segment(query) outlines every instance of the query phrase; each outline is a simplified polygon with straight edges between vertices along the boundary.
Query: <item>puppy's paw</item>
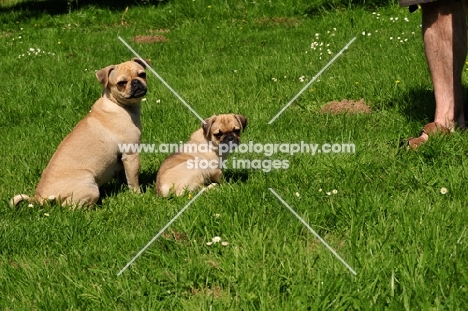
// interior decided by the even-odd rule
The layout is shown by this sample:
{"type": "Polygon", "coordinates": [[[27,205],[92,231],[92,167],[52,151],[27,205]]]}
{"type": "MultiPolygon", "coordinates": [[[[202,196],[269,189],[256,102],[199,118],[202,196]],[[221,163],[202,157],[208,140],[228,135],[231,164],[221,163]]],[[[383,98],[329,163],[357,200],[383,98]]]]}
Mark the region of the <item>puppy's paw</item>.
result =
{"type": "Polygon", "coordinates": [[[219,185],[216,183],[212,183],[204,188],[207,190],[209,190],[219,185]]]}
{"type": "Polygon", "coordinates": [[[138,186],[129,186],[131,192],[133,193],[140,194],[142,193],[140,187],[138,186]]]}

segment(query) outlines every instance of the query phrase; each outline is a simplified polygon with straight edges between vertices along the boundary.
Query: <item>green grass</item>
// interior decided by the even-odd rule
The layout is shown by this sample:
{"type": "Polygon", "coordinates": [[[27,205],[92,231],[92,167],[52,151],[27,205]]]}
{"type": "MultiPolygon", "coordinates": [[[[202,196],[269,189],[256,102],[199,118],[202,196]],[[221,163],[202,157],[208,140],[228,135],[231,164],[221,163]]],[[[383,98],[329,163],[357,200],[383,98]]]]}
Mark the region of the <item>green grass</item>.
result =
{"type": "MultiPolygon", "coordinates": [[[[434,108],[432,88],[424,57],[420,29],[420,12],[409,14],[407,10],[390,5],[374,8],[316,1],[286,0],[275,2],[180,0],[144,6],[110,7],[100,5],[73,7],[57,4],[53,13],[19,5],[0,10],[0,41],[2,94],[0,98],[1,211],[0,224],[0,310],[118,309],[171,310],[319,310],[323,309],[460,310],[467,309],[468,216],[466,212],[467,174],[466,133],[456,132],[447,137],[433,138],[416,152],[398,148],[403,139],[417,134],[432,119],[434,108]],[[54,206],[9,208],[8,202],[14,193],[33,194],[41,174],[60,141],[87,112],[101,92],[94,70],[134,57],[117,38],[125,39],[204,118],[221,113],[240,113],[249,117],[249,126],[241,139],[258,143],[355,143],[355,154],[275,154],[268,158],[289,161],[289,168],[269,171],[227,169],[225,181],[218,187],[203,194],[121,276],[117,274],[155,234],[191,200],[188,196],[166,199],[155,196],[153,183],[157,169],[166,154],[142,154],[141,182],[144,193],[136,196],[114,181],[102,190],[102,203],[91,209],[75,210],[54,206]],[[348,115],[323,114],[320,109],[329,101],[363,98],[372,109],[372,114],[348,115]],[[358,272],[354,277],[267,189],[272,188],[358,272]],[[355,35],[357,39],[271,126],[267,123],[355,35]],[[135,35],[164,35],[169,41],[142,45],[131,41],[135,35]],[[219,235],[229,246],[205,244],[219,235]],[[310,48],[313,42],[323,43],[322,50],[310,48]],[[439,192],[442,186],[449,190],[445,196],[439,192]],[[326,195],[335,188],[338,194],[326,195]]],[[[147,100],[142,104],[143,142],[159,144],[184,142],[201,123],[153,74],[149,74],[147,100]]],[[[240,159],[268,159],[256,153],[233,155],[240,159]]]]}

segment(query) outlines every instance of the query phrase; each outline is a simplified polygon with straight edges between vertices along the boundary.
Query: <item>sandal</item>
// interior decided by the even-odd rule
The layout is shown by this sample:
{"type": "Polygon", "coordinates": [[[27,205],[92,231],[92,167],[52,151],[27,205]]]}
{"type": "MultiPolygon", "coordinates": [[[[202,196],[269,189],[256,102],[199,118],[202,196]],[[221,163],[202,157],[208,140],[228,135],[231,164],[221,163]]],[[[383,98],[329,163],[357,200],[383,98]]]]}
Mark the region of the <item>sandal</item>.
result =
{"type": "Polygon", "coordinates": [[[418,146],[427,141],[430,135],[431,136],[441,134],[446,135],[450,133],[450,130],[446,127],[437,122],[433,122],[428,124],[423,128],[423,129],[420,136],[415,138],[413,137],[408,139],[407,142],[407,146],[408,150],[410,148],[414,150],[418,148],[418,146]],[[426,134],[425,138],[424,134],[426,134]]]}

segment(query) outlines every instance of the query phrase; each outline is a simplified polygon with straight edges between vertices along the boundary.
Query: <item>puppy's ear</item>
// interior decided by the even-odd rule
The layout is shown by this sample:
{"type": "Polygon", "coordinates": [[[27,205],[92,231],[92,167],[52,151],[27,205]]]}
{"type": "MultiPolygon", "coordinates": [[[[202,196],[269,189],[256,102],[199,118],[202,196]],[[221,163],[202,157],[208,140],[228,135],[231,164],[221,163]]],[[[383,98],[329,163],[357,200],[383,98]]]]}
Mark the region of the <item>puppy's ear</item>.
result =
{"type": "Polygon", "coordinates": [[[206,122],[204,123],[202,122],[201,126],[202,126],[204,134],[204,135],[207,139],[210,135],[211,128],[213,124],[216,120],[216,115],[213,115],[213,116],[209,118],[204,120],[206,122]]]}
{"type": "Polygon", "coordinates": [[[247,126],[248,122],[247,118],[245,116],[237,114],[234,115],[234,116],[241,126],[242,131],[244,131],[247,126]]]}
{"type": "Polygon", "coordinates": [[[112,71],[113,70],[115,69],[115,65],[110,65],[96,72],[96,76],[98,80],[103,86],[105,88],[107,87],[108,81],[109,76],[112,71]]]}
{"type": "Polygon", "coordinates": [[[132,61],[136,62],[141,65],[144,69],[146,69],[146,65],[147,64],[150,65],[150,61],[148,59],[144,59],[144,61],[140,60],[142,59],[136,58],[132,58],[132,61]],[[145,65],[145,61],[147,63],[145,65]]]}

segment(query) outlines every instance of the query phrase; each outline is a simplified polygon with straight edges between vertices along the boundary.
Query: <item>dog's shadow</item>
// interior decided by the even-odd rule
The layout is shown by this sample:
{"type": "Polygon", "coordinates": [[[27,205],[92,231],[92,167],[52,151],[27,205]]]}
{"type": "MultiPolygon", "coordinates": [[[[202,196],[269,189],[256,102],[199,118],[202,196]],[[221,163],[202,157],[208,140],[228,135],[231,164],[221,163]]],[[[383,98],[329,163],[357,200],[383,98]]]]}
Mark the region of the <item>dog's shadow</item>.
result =
{"type": "MultiPolygon", "coordinates": [[[[109,182],[100,187],[100,197],[96,205],[102,205],[102,201],[108,197],[116,196],[117,194],[127,190],[128,192],[128,188],[126,180],[124,171],[122,171],[113,179],[109,182]]],[[[140,188],[143,194],[144,193],[152,189],[154,190],[156,176],[157,172],[144,171],[139,174],[139,178],[140,188]]]]}
{"type": "Polygon", "coordinates": [[[236,182],[246,183],[248,179],[248,171],[246,170],[225,170],[223,173],[224,178],[225,182],[232,183],[238,183],[236,182]]]}
{"type": "MultiPolygon", "coordinates": [[[[128,189],[127,184],[125,178],[125,173],[123,172],[111,181],[107,183],[100,188],[100,197],[97,203],[98,207],[102,205],[102,201],[108,197],[116,196],[119,193],[128,189]]],[[[149,191],[153,191],[156,196],[155,185],[155,181],[157,172],[149,171],[142,171],[139,176],[140,187],[143,194],[149,191]]],[[[246,183],[249,177],[247,170],[231,170],[227,169],[223,173],[224,182],[229,183],[246,183]]]]}

